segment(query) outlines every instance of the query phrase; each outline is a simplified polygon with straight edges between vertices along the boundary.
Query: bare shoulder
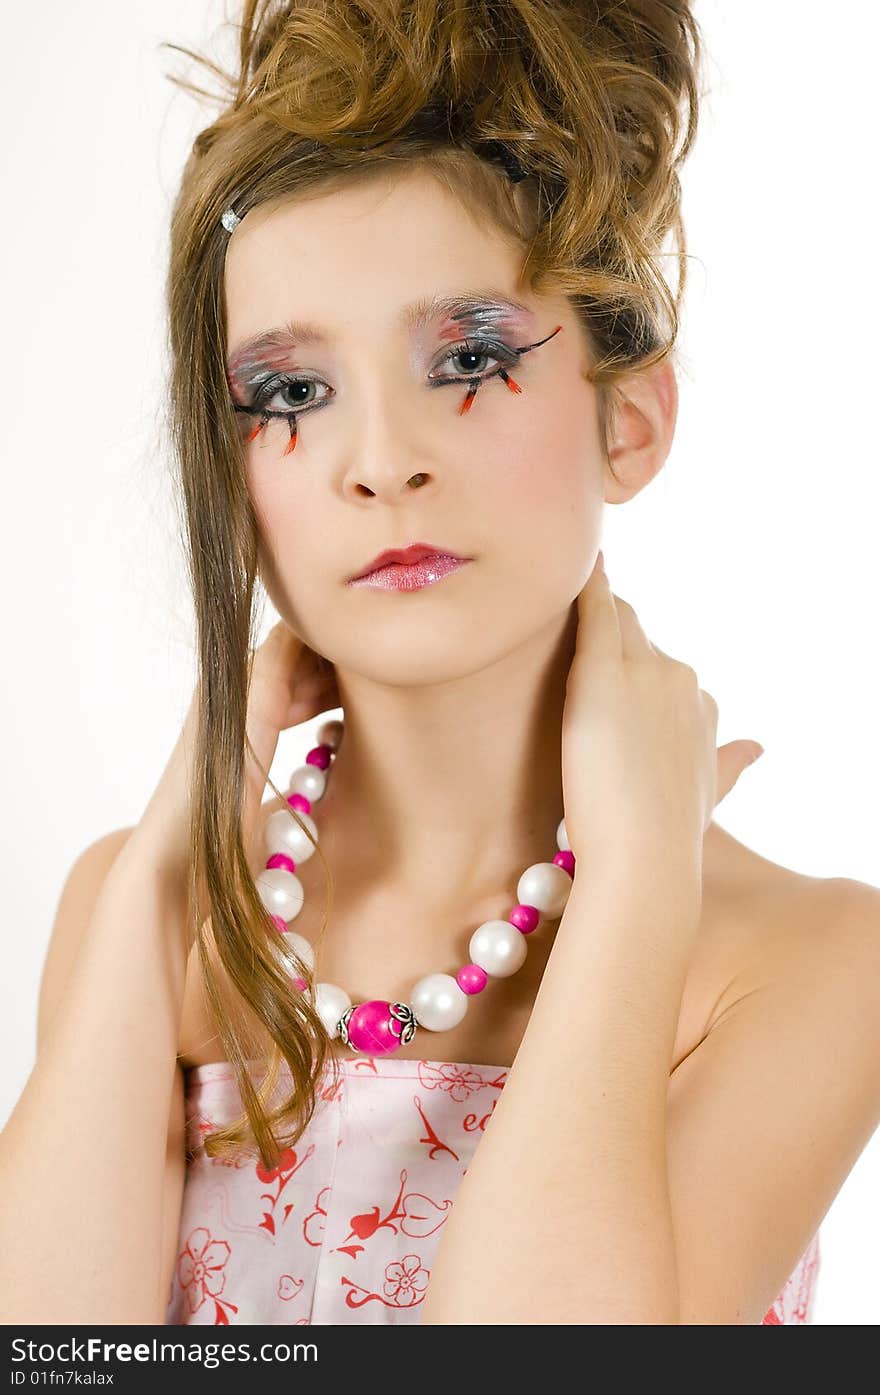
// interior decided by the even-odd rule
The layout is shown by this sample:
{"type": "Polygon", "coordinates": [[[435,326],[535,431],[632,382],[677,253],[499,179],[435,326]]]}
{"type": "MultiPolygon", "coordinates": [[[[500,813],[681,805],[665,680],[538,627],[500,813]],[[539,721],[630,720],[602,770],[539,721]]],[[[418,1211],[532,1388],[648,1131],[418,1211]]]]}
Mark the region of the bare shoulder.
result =
{"type": "Polygon", "coordinates": [[[814,877],[769,860],[713,823],[707,835],[704,892],[704,917],[693,973],[708,997],[705,1030],[709,1031],[737,1002],[769,979],[797,973],[803,965],[814,967],[833,956],[859,974],[861,966],[880,968],[880,888],[846,877],[814,877]]]}
{"type": "Polygon", "coordinates": [[[101,887],[110,869],[134,830],[130,826],[114,830],[98,838],[79,853],[70,868],[60,894],[41,975],[38,1006],[37,1041],[39,1050],[70,974],[101,887]]]}
{"type": "Polygon", "coordinates": [[[704,863],[705,933],[697,937],[708,1021],[701,1039],[672,1069],[668,1094],[667,1145],[682,1323],[744,1324],[781,1319],[768,1311],[798,1268],[796,1290],[803,1305],[817,1257],[810,1248],[827,1211],[880,1119],[880,890],[847,877],[812,877],[767,860],[713,825],[704,863]]]}

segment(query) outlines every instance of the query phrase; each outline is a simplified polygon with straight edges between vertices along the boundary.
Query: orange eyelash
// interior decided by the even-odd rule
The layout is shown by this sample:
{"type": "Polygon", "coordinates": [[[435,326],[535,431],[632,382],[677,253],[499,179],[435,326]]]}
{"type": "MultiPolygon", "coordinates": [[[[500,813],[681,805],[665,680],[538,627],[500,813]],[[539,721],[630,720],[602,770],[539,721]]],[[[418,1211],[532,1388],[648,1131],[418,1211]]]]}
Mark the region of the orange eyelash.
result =
{"type": "Polygon", "coordinates": [[[475,397],[480,383],[469,385],[468,391],[459,410],[459,414],[463,414],[469,411],[475,397]]]}
{"type": "MultiPolygon", "coordinates": [[[[283,453],[285,455],[292,453],[296,446],[298,435],[297,427],[295,418],[291,417],[289,421],[290,439],[283,453]]],[[[260,433],[268,424],[268,419],[264,419],[252,430],[246,438],[246,444],[252,443],[260,433]]]]}
{"type": "MultiPolygon", "coordinates": [[[[484,379],[478,382],[475,381],[469,384],[468,391],[459,410],[460,416],[469,411],[479,387],[488,380],[484,379]]],[[[500,377],[511,391],[518,394],[522,393],[522,388],[505,370],[501,369],[496,376],[500,377]]]]}

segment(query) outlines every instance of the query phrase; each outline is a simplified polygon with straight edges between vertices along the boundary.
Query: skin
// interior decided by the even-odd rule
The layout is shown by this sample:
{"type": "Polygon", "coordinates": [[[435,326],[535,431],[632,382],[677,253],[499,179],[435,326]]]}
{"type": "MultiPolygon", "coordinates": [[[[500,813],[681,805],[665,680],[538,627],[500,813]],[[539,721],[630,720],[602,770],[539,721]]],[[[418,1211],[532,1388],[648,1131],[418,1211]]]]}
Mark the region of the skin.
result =
{"type": "MultiPolygon", "coordinates": [[[[288,427],[276,422],[247,451],[248,484],[263,534],[262,576],[277,611],[310,646],[333,661],[347,730],[324,807],[346,857],[419,903],[428,885],[448,915],[509,883],[515,868],[545,855],[563,811],[559,754],[564,681],[573,653],[575,621],[572,604],[588,577],[598,548],[603,501],[624,497],[602,464],[594,388],[583,378],[590,359],[568,302],[523,297],[516,280],[520,253],[478,227],[437,183],[423,175],[248,216],[229,245],[226,282],[229,345],[279,321],[279,307],[327,327],[334,347],[302,350],[298,360],[337,388],[333,405],[301,420],[296,453],[281,463],[288,427]],[[467,388],[425,389],[425,376],[445,347],[440,336],[408,336],[393,326],[398,308],[423,296],[491,285],[535,305],[535,326],[512,342],[529,343],[563,323],[563,332],[522,360],[515,376],[523,392],[516,397],[496,381],[483,386],[465,417],[456,412],[467,388]],[[418,592],[399,594],[347,588],[344,581],[383,548],[425,540],[476,559],[460,572],[418,592]],[[406,483],[418,471],[427,479],[417,490],[406,483]]],[[[641,484],[659,468],[671,438],[675,398],[672,373],[665,369],[643,395],[649,417],[641,429],[641,484]]]]}
{"type": "MultiPolygon", "coordinates": [[[[509,1079],[441,1239],[423,1322],[759,1322],[806,1247],[880,1116],[877,1088],[880,892],[861,883],[801,876],[762,859],[721,830],[710,815],[743,770],[748,741],[715,750],[717,706],[688,665],[661,653],[595,565],[604,504],[627,502],[663,468],[675,427],[678,393],[669,363],[626,380],[604,453],[586,343],[564,299],[531,297],[518,283],[519,254],[422,173],[309,200],[256,210],[232,234],[225,271],[229,350],[289,317],[320,323],[329,341],[296,348],[296,367],[333,385],[331,406],[302,418],[295,453],[284,454],[290,432],[277,422],[245,446],[245,471],[261,531],[262,578],[282,619],[258,654],[248,725],[258,762],[268,769],[280,729],[342,705],[347,730],[317,817],[336,887],[329,932],[318,947],[318,977],[342,984],[354,1000],[403,997],[423,973],[451,969],[469,926],[506,913],[521,869],[551,856],[564,799],[574,852],[606,873],[575,885],[563,918],[531,937],[526,965],[436,1042],[424,1031],[398,1055],[510,1066],[509,1079]],[[562,323],[563,331],[518,364],[516,396],[495,381],[481,388],[465,417],[456,412],[467,388],[426,389],[445,331],[406,335],[396,318],[411,301],[488,285],[528,303],[537,327],[513,342],[530,342],[562,323]],[[421,539],[475,558],[464,570],[418,593],[352,590],[344,582],[382,549],[421,539]],[[330,660],[333,681],[296,693],[315,652],[330,660]],[[541,1229],[533,1223],[534,1195],[543,1203],[541,1229]]],[[[182,1064],[218,1059],[194,973],[187,974],[182,1064]]],[[[307,901],[295,927],[316,942],[325,885],[315,857],[298,866],[307,901]]],[[[254,774],[249,799],[256,814],[263,782],[254,774]]]]}
{"type": "MultiPolygon", "coordinates": [[[[625,503],[647,485],[666,462],[674,432],[679,397],[671,363],[626,378],[604,450],[588,341],[566,297],[533,295],[519,281],[522,251],[469,212],[426,171],[413,171],[309,199],[281,201],[253,210],[230,237],[224,278],[231,400],[248,406],[261,370],[319,377],[335,394],[330,406],[299,415],[296,451],[288,455],[289,426],[277,420],[247,443],[258,418],[240,415],[248,486],[260,527],[261,577],[283,622],[262,660],[272,694],[251,729],[264,769],[272,762],[278,730],[315,710],[344,709],[345,737],[319,810],[322,846],[334,873],[332,932],[319,945],[320,977],[344,985],[354,1000],[403,997],[420,975],[449,966],[464,927],[506,915],[521,870],[552,857],[563,804],[562,732],[567,682],[577,650],[578,601],[594,569],[605,504],[625,503]],[[461,360],[441,365],[463,385],[432,390],[425,382],[461,331],[446,316],[412,331],[399,326],[400,312],[412,303],[488,286],[527,308],[498,330],[505,342],[518,347],[562,330],[511,370],[522,391],[514,396],[498,379],[483,384],[465,416],[458,411],[468,386],[461,360]],[[345,581],[383,548],[423,539],[475,559],[459,572],[416,593],[347,588],[345,581]],[[249,353],[250,340],[293,318],[321,328],[327,342],[249,353]],[[311,677],[301,657],[315,652],[332,661],[332,683],[306,710],[286,710],[311,677]],[[298,676],[290,688],[278,677],[287,668],[298,676]]],[[[530,938],[528,960],[516,976],[492,982],[493,1013],[475,1011],[442,1039],[444,1058],[507,1064],[516,1052],[554,941],[552,921],[530,938]]],[[[712,823],[705,837],[706,884],[766,876],[769,865],[712,823]]],[[[182,1047],[188,1065],[217,1057],[194,973],[190,977],[182,1047]]],[[[685,993],[677,1051],[685,1054],[704,1029],[707,986],[717,1003],[714,975],[696,964],[692,990],[685,993]]],[[[295,928],[316,942],[326,887],[316,856],[297,867],[307,898],[295,928]]],[[[400,1055],[428,1054],[434,1040],[423,1031],[400,1055]]],[[[280,411],[299,399],[277,393],[269,405],[280,411]]],[[[720,770],[719,799],[739,771],[720,770]]],[[[257,801],[265,782],[257,775],[251,797],[257,801]]]]}

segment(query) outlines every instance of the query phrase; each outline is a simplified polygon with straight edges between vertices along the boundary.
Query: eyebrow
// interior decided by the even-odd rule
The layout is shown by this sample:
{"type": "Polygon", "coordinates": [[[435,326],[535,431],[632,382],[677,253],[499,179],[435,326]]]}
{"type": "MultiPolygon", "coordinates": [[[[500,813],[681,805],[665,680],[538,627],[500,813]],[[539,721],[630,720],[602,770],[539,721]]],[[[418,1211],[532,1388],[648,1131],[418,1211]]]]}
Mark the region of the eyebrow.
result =
{"type": "MultiPolygon", "coordinates": [[[[535,317],[530,307],[494,289],[465,292],[450,296],[424,297],[403,307],[396,322],[411,331],[427,327],[436,321],[449,319],[465,325],[492,324],[514,317],[535,317]]],[[[252,365],[263,356],[279,354],[301,344],[327,344],[331,337],[321,327],[311,322],[293,320],[260,333],[244,341],[231,351],[227,359],[227,369],[230,375],[239,376],[246,365],[252,365]]]]}

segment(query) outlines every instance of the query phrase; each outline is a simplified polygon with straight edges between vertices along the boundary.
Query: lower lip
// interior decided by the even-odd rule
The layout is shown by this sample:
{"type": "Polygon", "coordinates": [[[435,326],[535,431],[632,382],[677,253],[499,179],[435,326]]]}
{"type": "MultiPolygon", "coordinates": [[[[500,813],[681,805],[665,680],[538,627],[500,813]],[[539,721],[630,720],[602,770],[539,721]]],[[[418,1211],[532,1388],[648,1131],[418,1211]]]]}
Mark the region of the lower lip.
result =
{"type": "Polygon", "coordinates": [[[347,583],[355,587],[369,587],[402,591],[417,590],[432,584],[464,566],[469,559],[459,559],[446,554],[435,554],[411,564],[390,564],[347,583]]]}

